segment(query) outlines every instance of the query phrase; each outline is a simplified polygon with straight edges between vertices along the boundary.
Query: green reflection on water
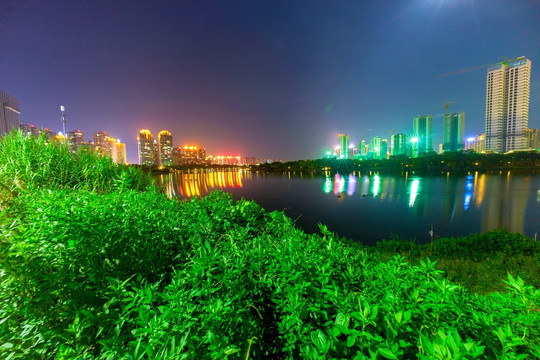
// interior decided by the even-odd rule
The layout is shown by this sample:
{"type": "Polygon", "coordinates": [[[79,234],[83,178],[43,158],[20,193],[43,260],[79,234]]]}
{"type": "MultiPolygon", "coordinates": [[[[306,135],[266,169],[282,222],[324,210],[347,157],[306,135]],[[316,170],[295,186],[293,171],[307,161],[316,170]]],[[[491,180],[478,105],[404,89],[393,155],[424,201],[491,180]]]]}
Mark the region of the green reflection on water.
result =
{"type": "Polygon", "coordinates": [[[420,180],[418,179],[414,179],[411,183],[409,190],[410,197],[409,198],[409,207],[413,207],[416,200],[416,198],[420,191],[420,180]]]}

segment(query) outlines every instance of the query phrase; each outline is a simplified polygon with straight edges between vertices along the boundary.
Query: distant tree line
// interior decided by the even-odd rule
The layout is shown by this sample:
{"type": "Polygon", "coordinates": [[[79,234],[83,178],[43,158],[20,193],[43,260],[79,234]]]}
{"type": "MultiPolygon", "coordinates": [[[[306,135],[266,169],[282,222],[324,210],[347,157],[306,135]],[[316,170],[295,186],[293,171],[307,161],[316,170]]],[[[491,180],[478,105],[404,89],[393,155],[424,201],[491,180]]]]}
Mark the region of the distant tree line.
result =
{"type": "Polygon", "coordinates": [[[326,159],[302,160],[287,162],[278,162],[253,166],[252,169],[271,172],[288,171],[312,171],[316,172],[325,170],[341,172],[345,171],[370,171],[397,172],[412,171],[421,173],[460,172],[478,171],[487,172],[514,170],[530,173],[540,173],[540,153],[535,151],[529,152],[518,152],[506,154],[483,154],[472,152],[448,152],[441,154],[431,153],[413,159],[406,156],[392,156],[388,159],[355,160],[351,159],[326,159]]]}

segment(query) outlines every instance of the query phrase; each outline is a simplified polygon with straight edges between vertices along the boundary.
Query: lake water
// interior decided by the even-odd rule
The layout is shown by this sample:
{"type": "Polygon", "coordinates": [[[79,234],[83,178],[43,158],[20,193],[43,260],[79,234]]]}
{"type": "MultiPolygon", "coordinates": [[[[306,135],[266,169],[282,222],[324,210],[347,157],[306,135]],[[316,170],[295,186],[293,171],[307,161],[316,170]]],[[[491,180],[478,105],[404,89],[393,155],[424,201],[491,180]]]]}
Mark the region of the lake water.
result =
{"type": "Polygon", "coordinates": [[[201,171],[189,173],[177,173],[159,176],[158,182],[165,185],[169,196],[183,199],[195,196],[204,196],[213,190],[219,189],[232,194],[233,198],[254,200],[268,211],[282,210],[307,232],[318,232],[318,223],[323,223],[331,230],[342,236],[372,245],[378,240],[396,235],[403,239],[416,238],[417,242],[428,242],[430,238],[429,232],[433,224],[435,237],[458,236],[500,228],[522,233],[532,237],[540,231],[540,176],[506,173],[491,175],[477,173],[466,175],[417,176],[408,174],[401,176],[389,176],[371,173],[332,174],[318,175],[300,173],[272,174],[242,170],[220,171],[201,171]]]}

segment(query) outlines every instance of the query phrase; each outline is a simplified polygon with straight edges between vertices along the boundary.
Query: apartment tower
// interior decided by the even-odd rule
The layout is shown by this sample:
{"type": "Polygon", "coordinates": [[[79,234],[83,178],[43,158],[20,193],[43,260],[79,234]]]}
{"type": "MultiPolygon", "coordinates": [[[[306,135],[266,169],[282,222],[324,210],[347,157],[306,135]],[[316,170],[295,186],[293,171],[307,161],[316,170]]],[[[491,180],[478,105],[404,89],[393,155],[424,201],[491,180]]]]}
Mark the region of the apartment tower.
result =
{"type": "Polygon", "coordinates": [[[152,166],[157,164],[157,147],[152,134],[149,130],[141,129],[137,137],[138,145],[138,150],[139,164],[141,165],[152,166]]]}
{"type": "Polygon", "coordinates": [[[444,133],[443,152],[454,151],[459,151],[464,150],[465,145],[464,142],[464,112],[459,113],[453,113],[445,115],[444,124],[444,133]]]}
{"type": "Polygon", "coordinates": [[[413,119],[413,137],[410,141],[415,141],[413,145],[412,156],[415,157],[433,151],[432,144],[432,115],[426,115],[428,116],[421,115],[413,119]]]}
{"type": "Polygon", "coordinates": [[[340,134],[339,136],[340,150],[339,158],[342,159],[349,159],[349,136],[344,134],[340,134]]]}
{"type": "Polygon", "coordinates": [[[527,140],[526,131],[528,124],[531,62],[523,56],[513,61],[502,63],[488,68],[486,87],[486,112],[485,119],[486,149],[498,153],[503,153],[514,150],[527,149],[527,140]]]}
{"type": "Polygon", "coordinates": [[[171,166],[173,162],[172,159],[173,145],[172,136],[170,132],[166,130],[162,130],[158,135],[158,144],[160,164],[167,166],[171,166]]]}
{"type": "Polygon", "coordinates": [[[392,134],[391,137],[391,155],[395,156],[402,155],[407,155],[408,153],[407,149],[408,147],[408,137],[406,134],[402,133],[398,133],[396,134],[392,134]]]}

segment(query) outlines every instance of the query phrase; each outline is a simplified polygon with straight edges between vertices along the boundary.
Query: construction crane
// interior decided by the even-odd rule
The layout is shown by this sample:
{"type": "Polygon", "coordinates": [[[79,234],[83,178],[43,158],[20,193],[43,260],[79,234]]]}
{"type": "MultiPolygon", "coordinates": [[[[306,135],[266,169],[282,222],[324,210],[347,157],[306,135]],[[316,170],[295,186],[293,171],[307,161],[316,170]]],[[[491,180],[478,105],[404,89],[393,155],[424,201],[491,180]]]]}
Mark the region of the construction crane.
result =
{"type": "Polygon", "coordinates": [[[498,63],[487,65],[483,65],[470,68],[464,69],[449,73],[438,75],[437,74],[437,78],[440,78],[454,75],[467,72],[476,70],[484,68],[488,68],[494,66],[504,64],[502,65],[507,66],[509,62],[510,62],[518,60],[522,60],[526,57],[522,56],[517,58],[508,60],[506,56],[504,61],[498,63]]]}

